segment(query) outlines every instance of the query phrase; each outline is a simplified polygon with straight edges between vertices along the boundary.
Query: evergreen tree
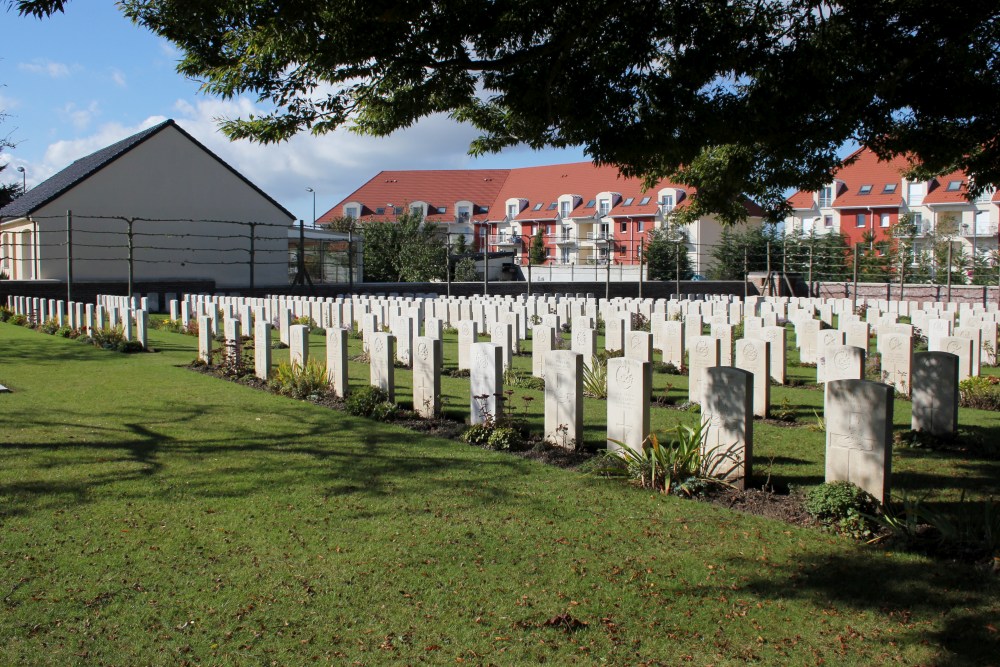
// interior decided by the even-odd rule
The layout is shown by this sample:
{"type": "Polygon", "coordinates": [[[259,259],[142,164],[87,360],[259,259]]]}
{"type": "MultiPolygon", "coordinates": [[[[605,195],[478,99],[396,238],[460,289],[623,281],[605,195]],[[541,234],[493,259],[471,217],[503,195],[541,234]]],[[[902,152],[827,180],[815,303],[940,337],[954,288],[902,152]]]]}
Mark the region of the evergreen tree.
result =
{"type": "Polygon", "coordinates": [[[363,223],[360,228],[364,238],[364,263],[366,280],[373,282],[421,282],[446,278],[444,261],[445,251],[444,235],[436,223],[424,223],[420,213],[405,212],[392,222],[372,221],[363,223]]]}
{"type": "Polygon", "coordinates": [[[533,237],[529,252],[529,261],[534,265],[542,265],[546,260],[546,252],[544,242],[543,230],[540,224],[537,232],[533,237]]]}
{"type": "Polygon", "coordinates": [[[681,280],[690,280],[693,275],[693,270],[689,250],[687,233],[680,225],[669,225],[654,229],[649,235],[643,254],[643,260],[647,267],[647,275],[650,280],[676,280],[679,271],[681,280]]]}

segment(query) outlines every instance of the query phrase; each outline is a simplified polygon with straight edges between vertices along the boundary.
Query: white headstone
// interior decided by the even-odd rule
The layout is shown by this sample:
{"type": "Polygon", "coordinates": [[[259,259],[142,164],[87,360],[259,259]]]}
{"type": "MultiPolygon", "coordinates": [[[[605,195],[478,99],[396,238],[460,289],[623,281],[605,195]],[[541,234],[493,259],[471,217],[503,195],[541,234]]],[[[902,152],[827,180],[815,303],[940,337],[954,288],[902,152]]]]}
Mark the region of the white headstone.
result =
{"type": "Polygon", "coordinates": [[[573,449],[580,447],[583,442],[583,355],[576,352],[564,350],[547,352],[545,359],[546,376],[544,394],[544,437],[546,441],[561,447],[573,449]]]}
{"type": "Polygon", "coordinates": [[[641,451],[643,443],[650,432],[650,407],[652,384],[652,364],[625,358],[612,358],[607,361],[607,380],[608,386],[607,409],[607,435],[609,451],[615,451],[622,446],[626,446],[636,451],[641,451]]]}
{"type": "Polygon", "coordinates": [[[913,370],[911,388],[911,429],[915,431],[923,431],[936,436],[951,436],[957,434],[958,424],[959,390],[959,369],[960,361],[957,355],[946,352],[913,353],[913,370]]]}
{"type": "Polygon", "coordinates": [[[348,357],[348,333],[346,329],[340,327],[326,328],[326,371],[328,381],[334,393],[341,398],[345,397],[349,386],[348,357]]]}
{"type": "Polygon", "coordinates": [[[441,410],[441,397],[440,378],[442,346],[440,340],[427,336],[416,337],[414,343],[413,366],[413,398],[414,410],[424,418],[429,419],[438,415],[441,410]]]}
{"type": "Polygon", "coordinates": [[[492,343],[474,343],[470,348],[470,424],[484,423],[488,415],[496,418],[498,409],[501,409],[503,397],[502,349],[492,343]]]}
{"type": "Polygon", "coordinates": [[[826,482],[849,481],[872,495],[880,502],[887,503],[890,497],[892,425],[894,390],[889,385],[863,380],[835,380],[827,383],[825,399],[826,445],[826,482]]]}
{"type": "Polygon", "coordinates": [[[741,489],[746,488],[746,482],[752,473],[753,427],[753,398],[754,377],[752,373],[741,369],[722,366],[706,368],[704,375],[704,400],[702,404],[702,420],[706,424],[702,449],[704,470],[709,476],[723,479],[741,489]]]}

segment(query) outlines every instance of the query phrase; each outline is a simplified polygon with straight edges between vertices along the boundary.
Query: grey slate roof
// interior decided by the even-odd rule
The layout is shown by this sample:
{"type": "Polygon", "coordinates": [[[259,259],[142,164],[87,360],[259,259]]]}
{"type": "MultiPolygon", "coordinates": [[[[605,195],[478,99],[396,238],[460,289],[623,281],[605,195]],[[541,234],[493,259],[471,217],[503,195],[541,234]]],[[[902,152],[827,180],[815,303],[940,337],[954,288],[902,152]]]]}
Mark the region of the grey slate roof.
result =
{"type": "Polygon", "coordinates": [[[294,215],[278,203],[176,124],[174,120],[169,119],[75,161],[65,168],[0,209],[0,219],[22,218],[31,214],[88,178],[146,140],[168,127],[173,127],[216,160],[289,217],[294,220],[294,215]]]}

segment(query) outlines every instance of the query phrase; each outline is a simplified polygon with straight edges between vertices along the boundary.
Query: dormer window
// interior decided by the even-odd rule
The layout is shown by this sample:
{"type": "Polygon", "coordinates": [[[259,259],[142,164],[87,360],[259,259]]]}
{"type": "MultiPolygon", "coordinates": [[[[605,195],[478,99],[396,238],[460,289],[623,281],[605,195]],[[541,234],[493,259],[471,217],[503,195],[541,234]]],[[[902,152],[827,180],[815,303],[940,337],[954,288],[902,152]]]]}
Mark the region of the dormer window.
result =
{"type": "Polygon", "coordinates": [[[665,194],[660,197],[659,205],[662,212],[667,213],[673,210],[675,206],[675,200],[673,194],[665,194]]]}
{"type": "Polygon", "coordinates": [[[467,205],[459,205],[456,209],[456,216],[457,222],[462,223],[468,223],[471,217],[471,206],[467,205]]]}
{"type": "Polygon", "coordinates": [[[570,216],[571,210],[571,202],[567,201],[560,202],[559,213],[560,218],[566,218],[570,216]]]}
{"type": "Polygon", "coordinates": [[[858,193],[860,195],[868,195],[871,193],[873,186],[872,184],[865,184],[860,186],[858,193]]]}
{"type": "Polygon", "coordinates": [[[832,185],[826,185],[820,191],[818,201],[819,207],[823,208],[831,206],[833,198],[833,189],[832,185]]]}
{"type": "Polygon", "coordinates": [[[995,193],[995,188],[991,187],[986,187],[980,194],[976,196],[975,203],[990,203],[992,200],[995,193]]]}
{"type": "Polygon", "coordinates": [[[605,216],[609,214],[611,206],[611,201],[608,199],[601,199],[599,202],[599,213],[601,216],[605,216]]]}
{"type": "Polygon", "coordinates": [[[519,212],[519,208],[517,204],[507,204],[507,217],[511,219],[515,219],[519,212]]]}
{"type": "Polygon", "coordinates": [[[349,205],[345,207],[344,211],[346,217],[352,219],[358,219],[360,216],[360,207],[356,205],[349,205]]]}
{"type": "Polygon", "coordinates": [[[960,190],[962,186],[963,182],[960,180],[951,180],[947,186],[946,191],[951,192],[956,192],[960,190]]]}
{"type": "Polygon", "coordinates": [[[410,214],[414,216],[419,216],[423,217],[424,213],[424,209],[422,205],[418,204],[410,205],[410,214]]]}

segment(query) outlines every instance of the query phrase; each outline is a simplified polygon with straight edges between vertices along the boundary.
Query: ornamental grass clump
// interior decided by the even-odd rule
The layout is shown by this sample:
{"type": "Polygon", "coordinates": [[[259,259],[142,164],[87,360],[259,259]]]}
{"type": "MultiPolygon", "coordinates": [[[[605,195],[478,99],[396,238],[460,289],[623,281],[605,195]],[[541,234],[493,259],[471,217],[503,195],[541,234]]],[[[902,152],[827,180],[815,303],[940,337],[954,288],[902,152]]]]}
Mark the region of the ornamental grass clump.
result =
{"type": "Polygon", "coordinates": [[[276,393],[293,398],[317,400],[323,396],[329,388],[325,365],[321,364],[311,358],[305,365],[284,363],[278,366],[273,376],[269,381],[269,387],[276,393]]]}

